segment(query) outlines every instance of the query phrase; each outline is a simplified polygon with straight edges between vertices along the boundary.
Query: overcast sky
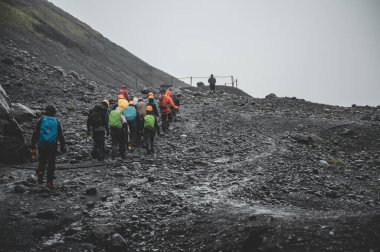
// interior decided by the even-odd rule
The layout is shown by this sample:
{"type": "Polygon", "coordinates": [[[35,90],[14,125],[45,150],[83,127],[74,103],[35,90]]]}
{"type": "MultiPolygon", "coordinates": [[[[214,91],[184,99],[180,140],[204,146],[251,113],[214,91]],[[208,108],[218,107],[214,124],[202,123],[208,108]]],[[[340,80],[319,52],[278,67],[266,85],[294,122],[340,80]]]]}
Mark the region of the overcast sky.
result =
{"type": "MultiPolygon", "coordinates": [[[[296,97],[322,103],[350,106],[351,104],[370,105],[380,105],[380,0],[133,0],[50,0],[56,5],[68,12],[148,63],[176,77],[219,75],[232,75],[238,79],[239,87],[254,97],[263,97],[272,92],[280,96],[296,97]]],[[[228,79],[217,79],[217,84],[224,84],[228,79]]]]}

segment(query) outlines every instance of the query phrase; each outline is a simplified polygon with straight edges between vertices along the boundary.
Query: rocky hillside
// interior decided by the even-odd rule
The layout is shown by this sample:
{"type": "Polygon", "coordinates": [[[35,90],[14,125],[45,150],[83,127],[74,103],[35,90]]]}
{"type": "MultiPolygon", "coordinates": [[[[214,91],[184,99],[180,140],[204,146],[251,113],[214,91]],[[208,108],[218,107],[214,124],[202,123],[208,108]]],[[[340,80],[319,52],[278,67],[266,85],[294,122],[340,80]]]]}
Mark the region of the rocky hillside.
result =
{"type": "MultiPolygon", "coordinates": [[[[27,51],[54,66],[59,66],[67,71],[71,70],[86,78],[97,82],[103,85],[120,86],[121,81],[131,87],[136,87],[136,80],[140,89],[144,86],[157,86],[170,83],[171,79],[170,75],[148,64],[121,47],[110,41],[92,28],[45,0],[0,0],[0,43],[3,44],[9,41],[16,43],[19,49],[27,51]]],[[[186,83],[173,78],[173,85],[183,87],[186,83]]]]}

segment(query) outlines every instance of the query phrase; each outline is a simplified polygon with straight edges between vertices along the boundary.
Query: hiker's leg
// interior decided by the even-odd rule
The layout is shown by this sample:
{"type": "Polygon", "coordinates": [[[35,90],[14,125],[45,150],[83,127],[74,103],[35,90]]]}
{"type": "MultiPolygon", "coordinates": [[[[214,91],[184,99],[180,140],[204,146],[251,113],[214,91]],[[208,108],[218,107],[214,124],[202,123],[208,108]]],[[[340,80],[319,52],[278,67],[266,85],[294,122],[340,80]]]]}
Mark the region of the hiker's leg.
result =
{"type": "Polygon", "coordinates": [[[48,152],[48,161],[47,176],[47,180],[48,184],[49,182],[53,183],[54,175],[55,171],[56,161],[57,145],[55,144],[49,144],[47,154],[48,152]]]}
{"type": "Polygon", "coordinates": [[[97,156],[96,156],[99,161],[100,161],[104,160],[105,152],[105,132],[103,131],[99,131],[94,133],[94,140],[96,144],[96,152],[97,156]]]}
{"type": "Polygon", "coordinates": [[[150,137],[149,130],[145,129],[144,132],[144,141],[145,147],[147,152],[149,153],[150,149],[149,146],[150,148],[149,140],[150,142],[150,137]]]}
{"type": "Polygon", "coordinates": [[[135,145],[136,137],[136,122],[133,122],[132,124],[131,122],[129,136],[130,140],[130,144],[133,146],[135,145]]]}
{"type": "Polygon", "coordinates": [[[117,149],[119,141],[118,140],[118,136],[116,130],[116,129],[111,128],[111,146],[112,144],[111,157],[114,159],[116,157],[117,153],[117,149]]]}
{"type": "Polygon", "coordinates": [[[38,181],[39,184],[42,184],[45,171],[45,168],[48,161],[48,154],[47,145],[45,144],[41,144],[38,146],[39,158],[39,162],[37,171],[38,181]]]}
{"type": "Polygon", "coordinates": [[[95,159],[98,157],[97,154],[97,141],[96,137],[95,132],[92,132],[93,145],[92,147],[91,156],[94,160],[95,159]]]}
{"type": "Polygon", "coordinates": [[[121,128],[119,132],[119,147],[120,157],[124,158],[125,156],[125,144],[126,132],[125,128],[121,128]]]}
{"type": "Polygon", "coordinates": [[[150,133],[150,147],[151,145],[150,149],[153,153],[154,149],[154,144],[155,130],[153,129],[150,133]]]}

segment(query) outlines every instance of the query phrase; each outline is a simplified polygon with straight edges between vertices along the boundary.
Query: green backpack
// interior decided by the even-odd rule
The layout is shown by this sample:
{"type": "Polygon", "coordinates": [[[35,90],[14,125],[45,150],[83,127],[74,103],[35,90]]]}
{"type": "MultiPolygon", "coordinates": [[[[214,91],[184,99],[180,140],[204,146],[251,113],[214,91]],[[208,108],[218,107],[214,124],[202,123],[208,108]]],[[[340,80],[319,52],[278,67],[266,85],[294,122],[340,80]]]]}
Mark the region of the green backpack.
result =
{"type": "Polygon", "coordinates": [[[155,125],[155,117],[152,115],[146,115],[144,118],[144,128],[147,129],[153,129],[155,125]]]}
{"type": "Polygon", "coordinates": [[[109,117],[109,127],[114,128],[122,128],[121,113],[122,112],[118,110],[114,110],[110,112],[109,117]]]}

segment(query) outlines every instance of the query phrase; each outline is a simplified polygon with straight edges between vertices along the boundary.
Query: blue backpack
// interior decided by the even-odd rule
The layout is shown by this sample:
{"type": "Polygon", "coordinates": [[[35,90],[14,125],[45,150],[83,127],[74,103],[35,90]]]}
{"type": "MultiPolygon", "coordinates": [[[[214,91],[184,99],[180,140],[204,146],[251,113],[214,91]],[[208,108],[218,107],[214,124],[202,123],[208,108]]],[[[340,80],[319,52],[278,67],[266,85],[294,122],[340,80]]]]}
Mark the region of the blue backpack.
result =
{"type": "Polygon", "coordinates": [[[42,120],[40,127],[39,142],[40,143],[46,143],[53,144],[57,143],[58,129],[58,121],[55,117],[45,116],[42,120]]]}
{"type": "Polygon", "coordinates": [[[129,106],[124,110],[123,114],[127,121],[128,122],[134,122],[136,120],[137,116],[137,112],[135,107],[133,106],[129,106]]]}

